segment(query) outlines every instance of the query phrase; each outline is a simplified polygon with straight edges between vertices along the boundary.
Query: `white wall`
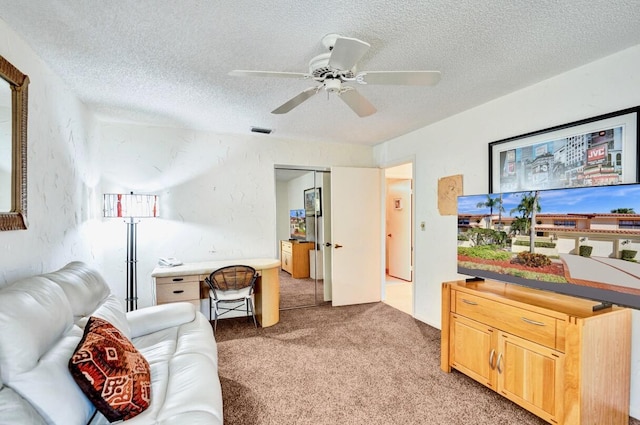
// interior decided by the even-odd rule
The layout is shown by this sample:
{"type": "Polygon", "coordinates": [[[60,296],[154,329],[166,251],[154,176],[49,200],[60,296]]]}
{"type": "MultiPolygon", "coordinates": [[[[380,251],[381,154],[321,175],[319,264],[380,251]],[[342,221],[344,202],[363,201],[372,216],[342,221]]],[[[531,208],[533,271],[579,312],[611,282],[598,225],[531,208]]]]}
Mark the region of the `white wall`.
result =
{"type": "Polygon", "coordinates": [[[96,142],[95,123],[85,108],[67,89],[63,83],[4,22],[0,20],[0,54],[30,78],[28,106],[27,187],[28,199],[28,230],[0,232],[0,286],[30,275],[54,270],[73,260],[94,261],[98,255],[99,247],[92,235],[96,227],[99,212],[94,210],[98,172],[92,165],[96,142]]]}
{"type": "MultiPolygon", "coordinates": [[[[441,282],[458,278],[456,271],[456,216],[440,216],[437,206],[437,182],[440,177],[463,174],[464,194],[479,194],[488,192],[488,144],[493,141],[634,106],[640,105],[640,84],[637,71],[640,66],[640,45],[511,94],[375,147],[376,162],[381,165],[391,164],[410,156],[415,156],[415,223],[426,222],[428,228],[423,232],[416,228],[415,255],[415,317],[439,328],[441,321],[441,282]]],[[[634,329],[632,359],[632,400],[640,400],[640,311],[634,313],[634,329]]],[[[633,417],[640,417],[640,405],[635,401],[631,406],[633,417]]]]}
{"type": "MultiPolygon", "coordinates": [[[[102,192],[129,191],[160,194],[161,219],[144,219],[138,226],[138,258],[139,306],[151,305],[153,299],[151,274],[159,256],[173,256],[185,261],[195,261],[259,257],[277,258],[275,164],[324,168],[330,166],[373,166],[373,149],[369,147],[343,144],[321,144],[282,140],[265,135],[230,136],[182,129],[103,123],[100,135],[99,166],[102,177],[101,188],[102,192]]],[[[115,292],[124,298],[125,290],[126,227],[120,219],[105,219],[100,222],[103,231],[100,244],[104,247],[103,272],[115,292]]],[[[297,191],[302,208],[302,188],[297,191]]]]}

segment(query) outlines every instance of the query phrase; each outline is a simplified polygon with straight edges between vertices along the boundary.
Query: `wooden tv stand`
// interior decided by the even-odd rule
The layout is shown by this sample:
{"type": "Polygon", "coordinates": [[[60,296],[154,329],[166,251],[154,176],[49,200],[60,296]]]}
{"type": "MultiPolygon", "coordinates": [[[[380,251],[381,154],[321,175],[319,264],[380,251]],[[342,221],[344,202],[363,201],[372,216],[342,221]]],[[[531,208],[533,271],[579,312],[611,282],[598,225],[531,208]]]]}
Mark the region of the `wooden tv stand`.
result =
{"type": "Polygon", "coordinates": [[[456,281],[443,283],[442,300],[441,369],[446,372],[456,369],[497,392],[552,424],[567,425],[601,424],[628,425],[629,415],[631,353],[631,310],[622,308],[612,307],[594,312],[593,307],[598,302],[488,280],[474,282],[456,281]]]}

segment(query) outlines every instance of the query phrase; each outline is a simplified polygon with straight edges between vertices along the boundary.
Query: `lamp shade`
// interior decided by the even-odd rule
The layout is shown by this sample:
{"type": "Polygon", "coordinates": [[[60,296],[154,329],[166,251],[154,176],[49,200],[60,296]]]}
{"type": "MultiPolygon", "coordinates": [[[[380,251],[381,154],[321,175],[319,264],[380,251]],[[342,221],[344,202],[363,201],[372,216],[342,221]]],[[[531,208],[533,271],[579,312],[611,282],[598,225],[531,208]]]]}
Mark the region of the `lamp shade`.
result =
{"type": "Polygon", "coordinates": [[[159,216],[158,195],[145,195],[129,193],[130,194],[104,194],[104,217],[111,218],[121,217],[152,218],[159,216]]]}

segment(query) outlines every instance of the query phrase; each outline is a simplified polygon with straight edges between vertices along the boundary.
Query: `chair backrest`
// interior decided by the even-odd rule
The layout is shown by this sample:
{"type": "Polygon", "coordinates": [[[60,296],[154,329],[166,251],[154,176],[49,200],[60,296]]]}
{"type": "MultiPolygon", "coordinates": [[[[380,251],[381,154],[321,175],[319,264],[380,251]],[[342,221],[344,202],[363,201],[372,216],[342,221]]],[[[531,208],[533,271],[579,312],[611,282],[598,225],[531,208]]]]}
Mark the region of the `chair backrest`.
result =
{"type": "Polygon", "coordinates": [[[253,291],[257,274],[255,269],[249,266],[241,265],[234,265],[221,268],[214,271],[210,274],[209,278],[205,280],[214,291],[219,291],[240,290],[249,287],[251,288],[251,293],[253,291]]]}

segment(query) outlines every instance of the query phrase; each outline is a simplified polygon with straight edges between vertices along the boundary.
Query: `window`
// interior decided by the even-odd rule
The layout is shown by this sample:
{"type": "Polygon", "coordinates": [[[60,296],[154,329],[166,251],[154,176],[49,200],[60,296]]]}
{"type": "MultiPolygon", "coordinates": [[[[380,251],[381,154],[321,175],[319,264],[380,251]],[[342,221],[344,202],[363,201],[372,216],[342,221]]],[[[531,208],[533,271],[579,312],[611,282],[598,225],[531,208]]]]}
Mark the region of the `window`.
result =
{"type": "Polygon", "coordinates": [[[564,227],[575,228],[576,226],[576,221],[574,220],[554,220],[554,226],[559,227],[564,227]]]}
{"type": "Polygon", "coordinates": [[[620,220],[619,223],[619,228],[622,229],[640,229],[640,220],[620,220]]]}

